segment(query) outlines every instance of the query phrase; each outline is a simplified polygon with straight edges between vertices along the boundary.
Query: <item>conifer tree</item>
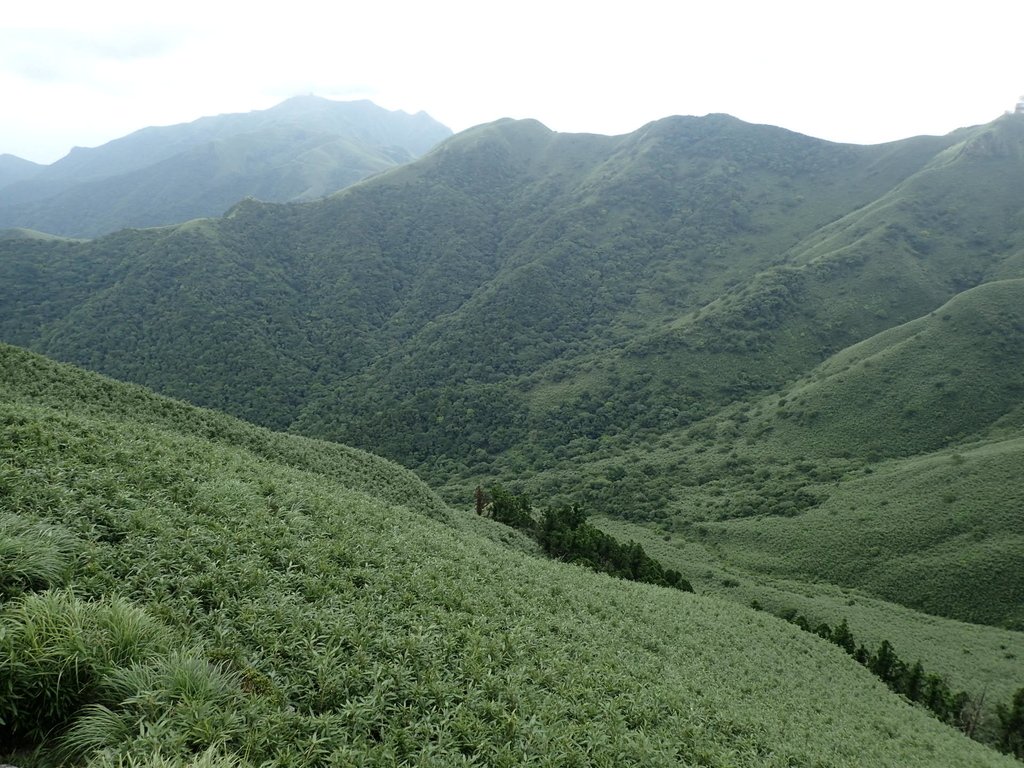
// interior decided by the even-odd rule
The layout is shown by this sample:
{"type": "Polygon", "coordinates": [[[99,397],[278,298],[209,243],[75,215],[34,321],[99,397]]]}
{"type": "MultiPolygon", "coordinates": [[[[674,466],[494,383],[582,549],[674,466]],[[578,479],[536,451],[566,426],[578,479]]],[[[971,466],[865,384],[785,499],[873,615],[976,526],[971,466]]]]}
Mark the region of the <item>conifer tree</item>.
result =
{"type": "Polygon", "coordinates": [[[840,624],[834,628],[831,637],[831,641],[842,648],[850,655],[854,655],[856,650],[856,645],[851,631],[845,618],[843,618],[840,624]]]}
{"type": "Polygon", "coordinates": [[[1014,756],[1019,759],[1024,759],[1024,687],[1016,692],[1010,706],[1000,704],[997,708],[997,713],[999,720],[999,746],[1005,752],[1014,756]]]}

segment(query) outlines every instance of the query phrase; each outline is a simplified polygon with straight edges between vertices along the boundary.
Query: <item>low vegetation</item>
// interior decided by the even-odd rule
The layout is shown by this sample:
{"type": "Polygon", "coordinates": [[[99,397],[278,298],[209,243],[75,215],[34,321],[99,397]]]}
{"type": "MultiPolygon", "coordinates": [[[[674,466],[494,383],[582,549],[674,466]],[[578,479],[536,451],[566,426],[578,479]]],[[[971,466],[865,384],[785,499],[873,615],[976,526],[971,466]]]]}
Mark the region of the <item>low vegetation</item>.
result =
{"type": "Polygon", "coordinates": [[[845,623],[859,645],[872,652],[886,641],[905,659],[921,661],[929,673],[943,678],[951,691],[963,691],[979,706],[980,714],[976,721],[975,737],[989,744],[997,744],[999,731],[999,708],[1012,700],[1024,680],[1024,633],[981,624],[970,624],[925,613],[869,595],[861,590],[831,585],[825,582],[788,579],[747,571],[735,563],[726,561],[727,550],[719,541],[701,536],[696,531],[667,533],[659,526],[638,524],[614,518],[593,517],[591,523],[620,539],[634,539],[667,567],[679,569],[701,595],[712,595],[744,606],[753,605],[776,616],[801,614],[811,628],[827,625],[834,628],[845,623]]]}
{"type": "Polygon", "coordinates": [[[0,338],[252,421],[260,428],[0,345],[0,741],[19,765],[487,765],[930,766],[1013,765],[1012,758],[967,739],[952,726],[1019,757],[1024,655],[1024,484],[1024,270],[1020,188],[1024,119],[1010,114],[986,126],[875,147],[838,146],[721,116],[666,119],[622,137],[556,135],[534,121],[502,121],[466,131],[419,160],[313,204],[238,203],[225,217],[77,242],[13,232],[0,237],[0,338]],[[482,483],[515,484],[517,495],[495,488],[487,516],[454,510],[482,483]],[[775,618],[794,610],[817,637],[775,618]],[[401,461],[414,472],[328,438],[401,461]]]}
{"type": "Polygon", "coordinates": [[[26,765],[252,765],[371,764],[831,766],[992,766],[1013,764],[896,698],[837,648],[784,622],[723,600],[612,578],[512,550],[386,497],[415,482],[403,471],[353,451],[318,464],[318,443],[278,434],[280,459],[254,450],[269,443],[266,432],[5,348],[0,385],[0,499],[4,512],[3,540],[48,542],[49,559],[3,576],[7,591],[0,606],[0,680],[4,758],[26,765]],[[224,437],[198,434],[203,425],[223,428],[224,437]],[[375,486],[366,485],[367,461],[379,475],[375,486]]]}

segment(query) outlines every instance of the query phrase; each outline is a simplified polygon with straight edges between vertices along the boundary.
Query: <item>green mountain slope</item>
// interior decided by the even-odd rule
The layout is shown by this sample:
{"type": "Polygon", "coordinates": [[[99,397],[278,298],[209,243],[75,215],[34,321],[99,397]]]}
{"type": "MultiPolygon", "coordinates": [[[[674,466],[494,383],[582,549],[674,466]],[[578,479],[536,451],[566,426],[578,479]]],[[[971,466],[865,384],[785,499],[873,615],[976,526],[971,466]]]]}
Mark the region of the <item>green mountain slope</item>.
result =
{"type": "Polygon", "coordinates": [[[773,417],[755,427],[771,431],[762,438],[767,450],[784,455],[788,446],[820,456],[907,456],[928,452],[983,432],[1024,400],[1024,374],[1019,365],[1024,356],[1024,279],[989,282],[960,294],[926,316],[884,332],[839,353],[814,370],[812,375],[787,387],[773,417]]]}
{"type": "Polygon", "coordinates": [[[271,109],[245,114],[210,117],[177,126],[148,128],[94,149],[79,149],[21,182],[1,186],[0,226],[32,228],[63,235],[91,237],[123,228],[165,225],[200,217],[220,215],[241,198],[251,196],[270,201],[315,199],[420,155],[452,132],[423,114],[414,115],[387,111],[368,102],[335,102],[310,96],[291,99],[271,109]]]}
{"type": "Polygon", "coordinates": [[[856,587],[934,613],[977,622],[1024,628],[1020,602],[1024,527],[1019,511],[1024,492],[1019,479],[1023,433],[1017,420],[1024,391],[1020,362],[1024,354],[1024,280],[990,282],[959,295],[933,313],[844,350],[780,393],[701,429],[716,432],[716,460],[689,455],[705,474],[706,486],[689,490],[689,516],[727,519],[703,528],[728,542],[729,558],[761,572],[816,578],[856,587]]]}
{"type": "Polygon", "coordinates": [[[1024,456],[1024,437],[1013,440],[983,443],[980,447],[880,465],[871,475],[849,479],[828,490],[828,499],[796,516],[783,518],[754,518],[702,526],[714,537],[723,536],[729,559],[756,571],[818,579],[854,587],[928,612],[975,622],[1024,629],[1024,609],[1020,599],[1024,561],[1024,524],[1019,513],[1024,496],[1017,476],[1024,456]]]}
{"type": "MultiPolygon", "coordinates": [[[[828,551],[787,531],[785,517],[814,513],[884,459],[908,461],[891,496],[913,500],[916,477],[935,452],[989,439],[1015,440],[1024,411],[1020,375],[1024,119],[1011,114],[989,125],[873,147],[838,145],[714,115],[663,120],[619,137],[556,134],[535,121],[501,121],[456,135],[420,159],[311,204],[272,205],[245,200],[223,217],[157,230],[118,233],[87,243],[0,240],[0,338],[250,420],[379,452],[416,470],[452,501],[468,504],[474,487],[499,480],[518,485],[539,502],[582,501],[592,510],[681,530],[744,517],[790,541],[797,569],[766,556],[760,569],[857,585],[890,599],[962,619],[1019,626],[1012,595],[1017,529],[998,503],[988,531],[973,533],[966,511],[941,543],[930,536],[892,538],[909,523],[882,514],[882,492],[858,507],[892,549],[855,550],[834,572],[796,552],[828,551]],[[907,580],[936,569],[966,535],[983,536],[950,575],[912,587],[907,580]],[[973,606],[966,583],[980,590],[973,606]]],[[[734,561],[756,570],[762,556],[739,537],[734,561]]],[[[964,509],[986,499],[964,490],[964,509]]]]}
{"type": "MultiPolygon", "coordinates": [[[[821,580],[808,581],[805,577],[781,578],[758,569],[758,555],[771,554],[757,546],[755,536],[712,536],[678,532],[666,533],[661,529],[613,518],[597,518],[593,522],[620,540],[636,540],[657,560],[684,573],[700,594],[711,595],[747,606],[754,605],[777,616],[793,611],[806,617],[813,628],[824,622],[835,628],[845,621],[858,642],[874,650],[884,641],[889,641],[908,665],[920,660],[928,671],[942,675],[954,689],[966,691],[984,700],[984,709],[990,713],[1014,694],[1024,676],[1024,633],[932,615],[869,595],[862,589],[835,586],[821,580]],[[742,557],[751,565],[751,571],[738,563],[742,557]]],[[[921,579],[923,585],[933,580],[921,579]]]]}
{"type": "MultiPolygon", "coordinates": [[[[419,466],[442,457],[467,467],[522,443],[526,425],[548,452],[566,435],[565,415],[535,408],[547,385],[570,378],[589,383],[587,395],[604,399],[614,376],[632,378],[635,366],[621,365],[612,377],[578,377],[575,370],[619,345],[632,345],[719,298],[729,285],[745,285],[805,236],[885,193],[956,138],[915,140],[873,148],[834,145],[720,116],[667,119],[624,137],[558,135],[534,122],[505,121],[466,132],[416,163],[322,203],[301,207],[238,206],[224,220],[85,245],[72,254],[6,249],[1,265],[9,271],[54,275],[33,289],[5,279],[15,297],[4,302],[5,317],[40,316],[33,336],[6,334],[4,338],[260,422],[358,443],[419,466]],[[88,273],[88,289],[66,275],[88,273]]],[[[636,396],[650,401],[649,413],[675,407],[683,423],[700,414],[667,402],[656,381],[641,381],[636,396]]],[[[642,428],[649,416],[620,411],[588,428],[588,432],[642,428]]],[[[770,382],[802,369],[807,357],[787,364],[770,382]]],[[[582,403],[554,401],[555,408],[583,412],[582,403]]],[[[638,375],[650,380],[661,363],[656,359],[638,375]]],[[[719,403],[734,395],[714,393],[719,403]]]]}
{"type": "Polygon", "coordinates": [[[775,394],[727,408],[682,432],[663,434],[643,451],[605,448],[598,460],[592,453],[530,477],[526,485],[535,497],[556,493],[571,482],[590,503],[627,518],[660,520],[663,527],[682,531],[689,539],[714,542],[720,563],[750,569],[762,577],[781,575],[857,587],[889,600],[940,615],[1021,629],[1024,623],[1019,600],[1023,528],[1019,510],[1024,491],[1017,468],[1021,461],[1024,336],[1024,280],[993,281],[960,294],[934,312],[845,349],[775,394]]]}
{"type": "Polygon", "coordinates": [[[991,766],[1016,764],[939,723],[890,693],[838,649],[781,621],[717,599],[629,583],[516,553],[399,505],[378,490],[411,487],[404,471],[354,452],[345,457],[349,467],[370,461],[384,481],[372,489],[311,463],[286,461],[250,449],[273,442],[312,456],[323,447],[302,438],[269,433],[1,346],[0,539],[8,550],[36,553],[19,570],[0,570],[0,679],[3,744],[22,765],[46,764],[55,753],[17,751],[39,745],[92,766],[181,764],[202,754],[210,764],[377,764],[819,766],[991,766]],[[227,433],[202,435],[212,424],[227,433]]]}

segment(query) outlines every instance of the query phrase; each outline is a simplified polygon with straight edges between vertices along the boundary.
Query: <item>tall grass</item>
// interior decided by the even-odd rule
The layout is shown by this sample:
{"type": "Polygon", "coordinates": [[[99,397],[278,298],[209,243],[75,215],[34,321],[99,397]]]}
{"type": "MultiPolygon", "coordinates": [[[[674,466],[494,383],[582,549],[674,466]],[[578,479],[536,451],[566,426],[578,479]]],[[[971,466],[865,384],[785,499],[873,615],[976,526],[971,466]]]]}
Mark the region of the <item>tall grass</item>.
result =
{"type": "Polygon", "coordinates": [[[240,678],[194,653],[176,652],[147,663],[115,668],[102,677],[97,686],[96,703],[86,706],[62,739],[64,753],[71,757],[100,753],[142,756],[159,749],[172,754],[188,754],[203,750],[225,749],[238,740],[245,728],[244,710],[245,704],[240,678]]]}
{"type": "Polygon", "coordinates": [[[1014,764],[906,705],[838,649],[779,621],[721,600],[616,579],[534,557],[397,505],[389,497],[396,487],[384,473],[375,496],[361,482],[259,455],[234,443],[126,417],[112,385],[109,417],[98,406],[83,414],[70,397],[61,410],[29,398],[0,401],[0,426],[19,441],[0,442],[0,459],[13,468],[3,501],[27,524],[56,526],[73,534],[80,553],[65,586],[16,598],[0,606],[0,702],[5,729],[0,744],[42,748],[34,768],[63,755],[94,766],[183,764],[231,759],[256,765],[712,766],[719,768],[780,768],[800,765],[926,768],[1014,764]]]}
{"type": "Polygon", "coordinates": [[[70,573],[74,543],[72,537],[57,527],[38,524],[27,524],[10,514],[0,514],[0,600],[9,599],[27,591],[35,591],[62,584],[70,573]]]}
{"type": "Polygon", "coordinates": [[[46,738],[51,731],[67,723],[81,706],[95,699],[103,677],[123,665],[155,658],[169,650],[172,637],[167,629],[143,610],[118,597],[92,602],[83,600],[65,589],[24,596],[5,606],[0,616],[0,734],[13,743],[34,743],[46,738]]]}

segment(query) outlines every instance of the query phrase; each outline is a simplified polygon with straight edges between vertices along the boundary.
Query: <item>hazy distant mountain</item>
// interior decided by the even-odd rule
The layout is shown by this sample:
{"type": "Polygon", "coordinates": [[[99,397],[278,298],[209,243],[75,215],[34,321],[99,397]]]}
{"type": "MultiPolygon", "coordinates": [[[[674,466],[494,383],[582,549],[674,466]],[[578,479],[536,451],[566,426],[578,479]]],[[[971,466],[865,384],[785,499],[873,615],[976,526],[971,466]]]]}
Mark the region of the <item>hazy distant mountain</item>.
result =
{"type": "Polygon", "coordinates": [[[368,101],[336,102],[312,96],[294,98],[268,110],[203,118],[187,124],[147,128],[93,149],[76,148],[64,158],[46,167],[12,159],[0,162],[0,227],[21,227],[70,236],[89,237],[127,227],[144,227],[176,223],[198,217],[218,215],[247,195],[273,202],[313,199],[338,190],[368,176],[416,158],[452,132],[423,113],[413,115],[385,110],[368,101]]]}
{"type": "Polygon", "coordinates": [[[10,154],[0,154],[0,189],[14,183],[30,178],[46,167],[10,154]]]}

